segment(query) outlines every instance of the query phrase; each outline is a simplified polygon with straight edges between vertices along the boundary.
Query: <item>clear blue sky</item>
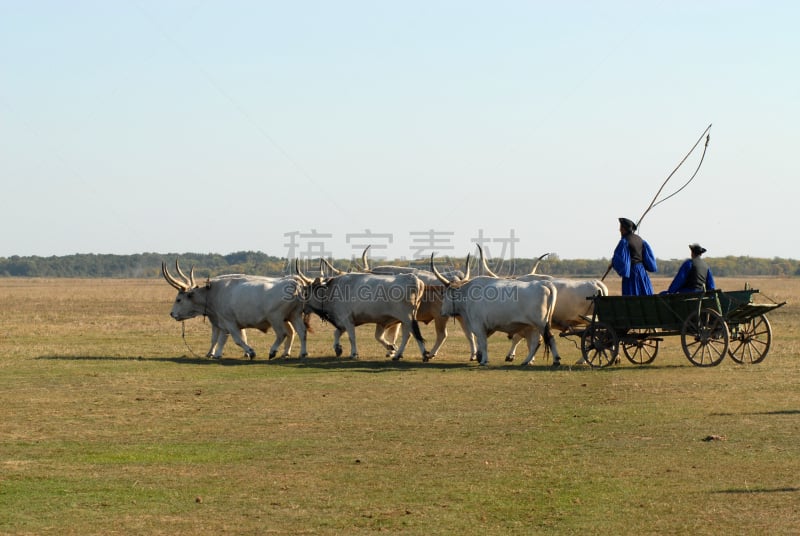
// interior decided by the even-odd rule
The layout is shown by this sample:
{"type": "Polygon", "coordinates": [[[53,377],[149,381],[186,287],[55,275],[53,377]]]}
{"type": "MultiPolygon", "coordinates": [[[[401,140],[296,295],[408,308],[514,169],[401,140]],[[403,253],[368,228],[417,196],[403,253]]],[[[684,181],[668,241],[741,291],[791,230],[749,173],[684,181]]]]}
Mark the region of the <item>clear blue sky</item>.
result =
{"type": "MultiPolygon", "coordinates": [[[[263,251],[281,257],[323,252],[338,258],[359,255],[364,243],[373,243],[375,258],[466,254],[482,236],[491,257],[532,257],[551,251],[566,259],[609,257],[619,237],[617,216],[638,219],[662,183],[708,125],[713,123],[707,157],[693,183],[647,215],[640,232],[662,259],[687,257],[689,242],[701,242],[709,257],[731,255],[800,258],[797,232],[800,167],[797,150],[800,115],[800,3],[760,1],[595,2],[495,1],[150,1],[0,1],[0,226],[0,256],[99,253],[263,251]]],[[[664,189],[667,195],[686,181],[697,166],[700,146],[664,189]]]]}

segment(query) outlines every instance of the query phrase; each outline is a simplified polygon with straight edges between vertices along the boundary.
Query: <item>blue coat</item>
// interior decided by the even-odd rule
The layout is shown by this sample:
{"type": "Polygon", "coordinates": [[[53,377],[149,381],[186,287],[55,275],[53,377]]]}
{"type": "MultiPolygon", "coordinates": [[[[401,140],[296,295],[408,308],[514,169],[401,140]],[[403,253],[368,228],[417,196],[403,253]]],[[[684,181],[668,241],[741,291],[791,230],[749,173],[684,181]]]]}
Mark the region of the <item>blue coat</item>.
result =
{"type": "MultiPolygon", "coordinates": [[[[693,267],[693,263],[692,259],[687,259],[681,266],[678,272],[666,292],[668,293],[697,292],[698,290],[687,286],[688,282],[687,280],[693,267]]],[[[707,290],[713,290],[716,288],[712,273],[708,268],[706,276],[706,281],[705,285],[707,290]]]]}
{"type": "Polygon", "coordinates": [[[653,295],[653,288],[647,272],[657,272],[656,258],[651,248],[647,242],[642,239],[642,263],[637,263],[632,265],[628,241],[626,237],[622,237],[619,242],[614,252],[612,260],[612,265],[617,274],[622,278],[622,295],[653,295]]]}

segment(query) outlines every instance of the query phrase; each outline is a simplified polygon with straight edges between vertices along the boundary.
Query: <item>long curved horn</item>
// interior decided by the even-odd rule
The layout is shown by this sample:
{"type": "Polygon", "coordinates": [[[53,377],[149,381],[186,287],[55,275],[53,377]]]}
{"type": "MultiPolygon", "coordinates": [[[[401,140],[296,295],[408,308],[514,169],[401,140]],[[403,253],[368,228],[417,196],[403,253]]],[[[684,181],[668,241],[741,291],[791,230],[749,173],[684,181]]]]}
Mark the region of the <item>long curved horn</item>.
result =
{"type": "Polygon", "coordinates": [[[436,268],[434,264],[434,253],[432,253],[430,262],[431,266],[431,270],[437,278],[440,281],[446,286],[448,286],[452,283],[440,273],[436,268]]]}
{"type": "Polygon", "coordinates": [[[362,268],[365,272],[369,272],[372,270],[371,269],[368,262],[367,255],[367,251],[370,249],[371,245],[368,245],[364,250],[361,257],[362,261],[363,268],[362,268]]]}
{"type": "Polygon", "coordinates": [[[195,288],[196,286],[194,279],[194,267],[193,265],[190,271],[190,277],[187,277],[180,268],[178,259],[176,258],[175,264],[176,270],[178,274],[183,280],[184,284],[189,288],[195,288]]]}
{"type": "Polygon", "coordinates": [[[500,277],[492,271],[489,267],[484,256],[483,250],[480,244],[476,244],[480,254],[480,260],[484,273],[490,276],[496,278],[500,277]]]}
{"type": "Polygon", "coordinates": [[[553,253],[546,253],[538,257],[537,261],[534,265],[529,275],[535,275],[540,262],[545,258],[553,253]]]}
{"type": "Polygon", "coordinates": [[[170,274],[164,261],[162,261],[162,274],[166,281],[174,288],[179,291],[187,291],[188,289],[185,283],[181,282],[176,279],[170,274]]]}
{"type": "Polygon", "coordinates": [[[314,281],[310,278],[309,278],[301,271],[298,258],[296,258],[295,261],[295,270],[297,274],[300,278],[305,284],[310,284],[314,281]]]}
{"type": "Polygon", "coordinates": [[[470,278],[470,266],[471,254],[468,254],[466,258],[466,268],[465,272],[464,281],[468,281],[470,278]]]}
{"type": "Polygon", "coordinates": [[[336,275],[339,275],[344,273],[343,271],[339,270],[332,265],[328,260],[321,256],[320,260],[330,271],[336,275]]]}

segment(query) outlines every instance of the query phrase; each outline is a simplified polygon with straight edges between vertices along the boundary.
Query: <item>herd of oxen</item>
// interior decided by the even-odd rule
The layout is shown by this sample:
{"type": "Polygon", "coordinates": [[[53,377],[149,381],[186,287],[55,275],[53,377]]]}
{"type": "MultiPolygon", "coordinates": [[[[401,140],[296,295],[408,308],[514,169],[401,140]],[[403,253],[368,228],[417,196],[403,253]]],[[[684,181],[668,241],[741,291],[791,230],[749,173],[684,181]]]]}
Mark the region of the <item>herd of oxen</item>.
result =
{"type": "Polygon", "coordinates": [[[248,344],[245,329],[274,330],[276,338],[269,351],[269,359],[275,357],[283,343],[283,357],[289,357],[295,335],[301,340],[300,358],[307,358],[308,315],[315,314],[334,327],[333,348],[337,357],[342,355],[341,336],[346,331],[350,342],[351,358],[358,358],[355,326],[375,323],[375,339],[386,348],[388,358],[401,359],[410,336],[415,338],[424,362],[436,356],[447,336],[447,321],[452,316],[458,321],[470,346],[470,358],[485,366],[488,362],[488,337],[495,332],[505,332],[512,340],[506,361],[513,360],[517,346],[524,338],[528,345],[528,354],[522,365],[531,364],[541,337],[552,354],[554,367],[561,363],[551,327],[567,334],[590,321],[592,296],[609,294],[602,280],[566,279],[536,273],[537,263],[528,275],[501,278],[490,270],[479,246],[482,275],[471,278],[469,255],[465,270],[438,271],[431,254],[430,270],[396,266],[370,266],[365,248],[359,271],[342,272],[321,259],[320,275],[312,278],[305,275],[295,262],[295,274],[278,278],[239,274],[220,275],[197,284],[192,266],[188,277],[175,261],[176,276],[171,273],[162,261],[162,275],[178,292],[170,315],[178,322],[200,316],[207,317],[212,327],[211,342],[207,357],[220,358],[229,334],[251,360],[257,354],[248,344]],[[427,349],[418,323],[434,323],[436,340],[431,349],[427,349]],[[399,330],[400,342],[396,344],[399,330]]]}

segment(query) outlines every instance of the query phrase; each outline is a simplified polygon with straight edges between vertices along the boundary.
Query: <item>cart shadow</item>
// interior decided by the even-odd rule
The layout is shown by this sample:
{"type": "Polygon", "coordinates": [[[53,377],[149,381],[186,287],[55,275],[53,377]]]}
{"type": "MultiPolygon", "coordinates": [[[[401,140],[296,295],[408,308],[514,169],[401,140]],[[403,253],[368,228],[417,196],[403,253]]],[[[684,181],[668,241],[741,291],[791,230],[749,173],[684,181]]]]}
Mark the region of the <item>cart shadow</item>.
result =
{"type": "MultiPolygon", "coordinates": [[[[552,371],[569,370],[568,366],[553,368],[549,362],[540,365],[526,366],[499,363],[495,365],[481,366],[476,362],[430,361],[424,362],[419,359],[415,360],[364,360],[332,356],[311,357],[302,359],[296,357],[265,359],[255,359],[224,357],[220,359],[215,359],[193,356],[139,357],[133,356],[77,356],[43,355],[33,359],[57,361],[115,362],[172,363],[182,365],[207,366],[274,366],[290,368],[362,372],[388,372],[402,370],[462,370],[499,371],[548,372],[552,371]]],[[[580,370],[585,367],[580,367],[573,370],[580,370]]]]}
{"type": "Polygon", "coordinates": [[[791,410],[775,410],[771,411],[749,412],[738,413],[722,412],[716,412],[709,415],[713,416],[754,416],[777,415],[795,415],[800,414],[800,410],[793,409],[791,410]]]}
{"type": "Polygon", "coordinates": [[[738,488],[723,490],[712,491],[712,493],[719,494],[744,494],[767,493],[793,493],[800,492],[800,488],[796,487],[782,487],[778,488],[738,488]]]}

